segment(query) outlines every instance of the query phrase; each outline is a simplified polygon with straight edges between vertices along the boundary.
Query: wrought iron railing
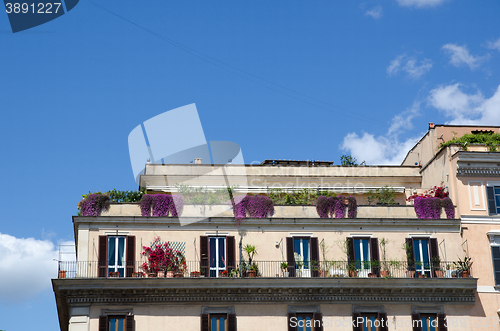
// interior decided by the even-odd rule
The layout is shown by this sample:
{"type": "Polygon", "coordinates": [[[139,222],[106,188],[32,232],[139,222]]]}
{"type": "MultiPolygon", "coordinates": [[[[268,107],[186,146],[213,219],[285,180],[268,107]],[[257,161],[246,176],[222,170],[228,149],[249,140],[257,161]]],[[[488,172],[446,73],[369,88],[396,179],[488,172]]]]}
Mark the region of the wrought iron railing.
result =
{"type": "Polygon", "coordinates": [[[327,277],[340,278],[463,278],[473,277],[471,267],[465,270],[453,262],[421,263],[408,263],[407,261],[367,262],[324,261],[305,261],[299,265],[288,266],[282,261],[254,261],[250,263],[237,261],[217,264],[206,261],[188,261],[180,272],[163,270],[152,270],[148,273],[142,268],[143,262],[126,262],[121,266],[112,265],[112,267],[97,261],[60,261],[58,278],[96,278],[100,277],[119,278],[168,277],[231,277],[235,278],[246,277],[260,277],[265,278],[288,277],[303,278],[316,277],[323,278],[327,277]]]}

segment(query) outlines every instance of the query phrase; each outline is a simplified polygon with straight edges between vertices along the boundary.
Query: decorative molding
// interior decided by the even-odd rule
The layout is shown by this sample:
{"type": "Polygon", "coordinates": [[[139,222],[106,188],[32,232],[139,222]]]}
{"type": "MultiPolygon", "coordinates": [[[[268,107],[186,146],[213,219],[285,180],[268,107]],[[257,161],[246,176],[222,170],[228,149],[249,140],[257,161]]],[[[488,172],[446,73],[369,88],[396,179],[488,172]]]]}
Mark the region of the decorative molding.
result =
{"type": "Polygon", "coordinates": [[[443,314],[444,312],[444,307],[442,306],[412,306],[412,314],[443,314]]]}
{"type": "Polygon", "coordinates": [[[457,168],[457,176],[478,177],[500,177],[500,168],[496,168],[476,167],[469,167],[465,168],[457,168]]]}
{"type": "Polygon", "coordinates": [[[203,306],[202,309],[202,314],[235,314],[235,310],[234,306],[224,307],[211,307],[203,306]]]}
{"type": "Polygon", "coordinates": [[[384,306],[359,306],[353,305],[353,313],[384,313],[385,311],[384,306]]]}
{"type": "Polygon", "coordinates": [[[486,205],[485,192],[484,185],[483,181],[468,181],[469,203],[470,201],[470,210],[479,211],[485,211],[486,209],[486,205]],[[474,186],[473,184],[473,189],[471,192],[471,183],[480,183],[480,193],[479,190],[479,186],[474,186]],[[481,206],[481,202],[484,207],[485,208],[481,208],[473,207],[474,206],[481,206]],[[476,199],[482,199],[482,201],[479,201],[479,204],[476,204],[476,199]],[[474,194],[474,205],[472,202],[472,198],[474,194]]]}
{"type": "Polygon", "coordinates": [[[288,306],[288,313],[320,313],[320,306],[318,305],[315,305],[311,306],[288,306]]]}

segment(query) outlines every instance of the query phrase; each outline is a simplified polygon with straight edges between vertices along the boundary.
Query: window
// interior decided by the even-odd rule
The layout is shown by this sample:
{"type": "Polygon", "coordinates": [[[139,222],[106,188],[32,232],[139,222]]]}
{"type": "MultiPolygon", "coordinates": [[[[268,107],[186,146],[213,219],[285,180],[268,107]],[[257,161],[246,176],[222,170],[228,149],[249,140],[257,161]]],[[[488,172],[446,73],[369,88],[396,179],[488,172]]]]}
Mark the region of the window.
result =
{"type": "Polygon", "coordinates": [[[416,271],[414,277],[436,277],[435,271],[440,269],[440,264],[438,243],[436,238],[406,238],[406,249],[408,266],[408,270],[416,271]]]}
{"type": "Polygon", "coordinates": [[[352,314],[353,324],[353,331],[387,331],[389,327],[388,323],[387,314],[383,312],[356,312],[352,314]]]}
{"type": "Polygon", "coordinates": [[[492,215],[500,214],[500,185],[496,186],[489,186],[489,182],[487,188],[487,194],[488,206],[489,214],[492,215]]]}
{"type": "Polygon", "coordinates": [[[495,281],[495,285],[500,285],[500,233],[498,232],[489,232],[488,234],[490,238],[491,249],[494,274],[495,281]]]}
{"type": "Polygon", "coordinates": [[[374,274],[378,276],[380,272],[378,240],[377,238],[361,237],[348,237],[347,239],[348,257],[350,276],[355,277],[357,273],[357,277],[368,277],[370,273],[374,274]]]}
{"type": "Polygon", "coordinates": [[[122,236],[108,236],[108,276],[112,272],[119,272],[119,277],[124,277],[125,273],[125,242],[126,238],[122,236]]]}
{"type": "Polygon", "coordinates": [[[118,277],[131,277],[135,269],[135,236],[108,236],[104,235],[99,237],[98,258],[98,277],[109,277],[111,272],[118,273],[118,277]]]}
{"type": "Polygon", "coordinates": [[[104,315],[99,317],[99,331],[134,331],[135,326],[134,323],[134,315],[104,315]]]}
{"type": "Polygon", "coordinates": [[[321,313],[310,313],[312,312],[304,313],[300,313],[288,313],[287,320],[288,318],[288,331],[323,331],[323,322],[321,313]]]}
{"type": "Polygon", "coordinates": [[[417,331],[443,331],[447,330],[447,322],[445,314],[437,313],[413,313],[412,316],[412,324],[413,330],[417,331]]]}
{"type": "Polygon", "coordinates": [[[237,331],[236,316],[234,313],[234,306],[233,309],[217,308],[205,308],[201,310],[204,311],[201,316],[201,331],[237,331]],[[220,310],[231,310],[231,313],[221,313],[220,310]],[[213,311],[216,313],[211,313],[208,311],[213,311]]]}
{"type": "Polygon", "coordinates": [[[315,270],[311,271],[311,261],[319,262],[319,245],[317,237],[308,237],[298,236],[296,237],[286,237],[287,253],[287,260],[289,268],[290,277],[319,277],[319,271],[315,270]],[[302,261],[296,260],[295,256],[299,257],[299,254],[302,261]]]}
{"type": "Polygon", "coordinates": [[[235,241],[233,236],[200,236],[200,273],[206,277],[219,277],[219,273],[225,270],[229,271],[235,268],[236,263],[235,258],[235,241]]]}

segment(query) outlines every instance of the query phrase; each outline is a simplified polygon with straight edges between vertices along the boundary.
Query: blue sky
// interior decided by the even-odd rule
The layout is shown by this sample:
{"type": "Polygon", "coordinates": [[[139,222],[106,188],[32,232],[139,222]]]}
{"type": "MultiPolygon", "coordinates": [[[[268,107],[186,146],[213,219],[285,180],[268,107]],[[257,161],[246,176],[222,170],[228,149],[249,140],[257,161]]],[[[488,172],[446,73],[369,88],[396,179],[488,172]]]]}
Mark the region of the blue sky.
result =
{"type": "Polygon", "coordinates": [[[37,323],[41,331],[58,329],[54,298],[50,288],[50,277],[56,276],[57,243],[73,240],[72,218],[81,195],[90,191],[117,189],[136,189],[128,155],[127,136],[134,127],[152,117],[173,108],[196,102],[207,140],[225,140],[238,142],[248,163],[269,158],[332,160],[338,165],[341,154],[349,153],[369,164],[399,163],[412,144],[427,130],[428,122],[466,124],[500,124],[500,32],[498,22],[500,3],[496,0],[472,1],[446,0],[314,1],[167,1],[153,0],[149,2],[82,0],[71,12],[51,22],[24,32],[12,34],[6,14],[0,15],[0,95],[2,155],[1,170],[3,189],[0,193],[2,216],[0,223],[0,329],[17,330],[18,318],[37,323]],[[31,272],[28,278],[8,276],[23,271],[31,272]]]}

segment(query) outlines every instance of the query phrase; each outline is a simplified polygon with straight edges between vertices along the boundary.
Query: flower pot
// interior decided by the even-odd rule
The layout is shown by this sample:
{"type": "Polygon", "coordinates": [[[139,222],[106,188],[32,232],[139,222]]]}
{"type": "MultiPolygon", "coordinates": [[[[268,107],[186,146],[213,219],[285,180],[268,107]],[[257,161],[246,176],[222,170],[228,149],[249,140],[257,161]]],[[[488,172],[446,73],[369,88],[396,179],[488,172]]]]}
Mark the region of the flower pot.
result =
{"type": "Polygon", "coordinates": [[[248,270],[247,273],[247,277],[251,278],[255,278],[256,276],[256,271],[254,270],[248,270]]]}
{"type": "Polygon", "coordinates": [[[415,271],[406,271],[406,277],[409,278],[414,278],[415,274],[415,271]]]}
{"type": "Polygon", "coordinates": [[[380,271],[380,273],[381,277],[386,278],[390,277],[390,271],[386,270],[384,271],[380,271]]]}
{"type": "Polygon", "coordinates": [[[349,273],[350,277],[358,277],[358,270],[350,270],[349,273]]]}
{"type": "Polygon", "coordinates": [[[155,273],[149,273],[147,274],[148,278],[153,278],[157,277],[157,274],[155,273]]]}
{"type": "Polygon", "coordinates": [[[195,272],[191,272],[190,275],[191,278],[198,278],[200,277],[200,273],[196,271],[195,272]]]}
{"type": "Polygon", "coordinates": [[[221,273],[223,272],[219,273],[219,277],[227,278],[228,276],[228,274],[226,273],[221,273]]]}
{"type": "Polygon", "coordinates": [[[182,277],[185,275],[181,272],[177,272],[175,273],[174,274],[174,278],[177,278],[182,277]]]}
{"type": "Polygon", "coordinates": [[[134,272],[133,274],[132,272],[132,277],[135,278],[142,278],[142,273],[138,272],[134,272]]]}
{"type": "Polygon", "coordinates": [[[420,274],[419,273],[418,278],[427,278],[427,275],[425,274],[420,274]]]}
{"type": "Polygon", "coordinates": [[[289,272],[288,271],[284,271],[283,273],[283,277],[289,277],[289,272]]]}
{"type": "Polygon", "coordinates": [[[452,278],[457,278],[457,276],[454,272],[452,275],[452,278]]]}
{"type": "Polygon", "coordinates": [[[371,278],[376,278],[377,276],[377,274],[375,273],[368,273],[368,277],[371,278]]]}
{"type": "Polygon", "coordinates": [[[119,273],[115,274],[116,273],[111,273],[110,272],[109,277],[114,278],[119,278],[120,276],[120,274],[119,273]]]}
{"type": "Polygon", "coordinates": [[[63,270],[59,270],[58,274],[58,278],[66,278],[66,272],[68,271],[63,270]]]}
{"type": "Polygon", "coordinates": [[[443,278],[445,273],[445,271],[443,270],[437,270],[436,272],[435,270],[436,277],[439,278],[443,278]]]}
{"type": "Polygon", "coordinates": [[[157,276],[158,278],[162,278],[165,277],[165,272],[163,271],[158,271],[157,276]]]}
{"type": "Polygon", "coordinates": [[[464,278],[469,278],[469,272],[467,271],[462,271],[460,274],[461,277],[464,278]]]}
{"type": "Polygon", "coordinates": [[[319,277],[324,278],[328,277],[328,271],[326,270],[319,270],[319,277]]]}
{"type": "Polygon", "coordinates": [[[167,271],[166,273],[166,277],[169,278],[173,278],[174,276],[174,272],[172,271],[167,271]]]}

